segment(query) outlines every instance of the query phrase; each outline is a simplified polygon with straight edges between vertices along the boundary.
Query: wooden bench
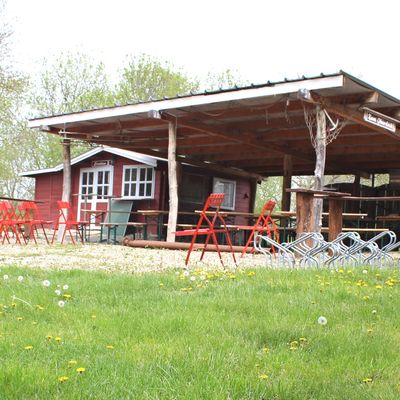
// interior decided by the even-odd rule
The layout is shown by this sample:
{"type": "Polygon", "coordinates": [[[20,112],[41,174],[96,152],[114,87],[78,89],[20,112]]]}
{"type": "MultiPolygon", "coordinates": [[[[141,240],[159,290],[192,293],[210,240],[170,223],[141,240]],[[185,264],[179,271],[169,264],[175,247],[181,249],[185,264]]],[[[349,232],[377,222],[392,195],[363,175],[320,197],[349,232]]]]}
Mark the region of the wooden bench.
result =
{"type": "MultiPolygon", "coordinates": [[[[148,224],[137,222],[103,222],[105,223],[100,223],[101,228],[107,228],[107,243],[111,243],[111,235],[113,236],[112,241],[113,243],[117,243],[117,231],[120,226],[124,226],[125,228],[130,227],[134,227],[134,231],[133,235],[135,239],[135,234],[137,229],[140,229],[144,231],[147,225],[148,224]]],[[[102,236],[103,229],[101,229],[100,234],[100,241],[104,240],[103,239],[102,236]]]]}

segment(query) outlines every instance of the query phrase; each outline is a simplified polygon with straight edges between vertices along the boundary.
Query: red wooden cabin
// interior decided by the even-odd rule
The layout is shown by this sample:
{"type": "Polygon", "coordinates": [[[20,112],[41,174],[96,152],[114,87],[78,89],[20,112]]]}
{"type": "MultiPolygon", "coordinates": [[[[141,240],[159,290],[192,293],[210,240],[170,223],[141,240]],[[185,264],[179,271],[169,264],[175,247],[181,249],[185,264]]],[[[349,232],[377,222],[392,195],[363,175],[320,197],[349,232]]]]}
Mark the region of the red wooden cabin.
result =
{"type": "MultiPolygon", "coordinates": [[[[122,200],[133,201],[131,211],[142,210],[168,210],[168,184],[167,161],[163,159],[149,156],[134,152],[110,147],[97,147],[71,160],[72,192],[72,205],[80,219],[84,217],[83,209],[100,210],[106,210],[108,206],[108,196],[113,196],[122,200]],[[90,197],[80,196],[91,193],[95,195],[90,197]]],[[[179,211],[192,211],[201,209],[206,198],[211,192],[224,192],[226,200],[222,209],[241,212],[252,212],[255,195],[255,186],[250,179],[234,177],[223,174],[216,175],[209,171],[196,167],[183,164],[179,184],[179,211]]],[[[56,201],[61,199],[62,194],[63,164],[51,168],[25,172],[23,176],[35,178],[35,200],[39,202],[40,211],[44,219],[55,220],[58,214],[56,201]]],[[[180,215],[178,223],[195,223],[199,216],[180,215]]],[[[135,215],[133,220],[142,221],[143,217],[139,215],[135,215]]]]}

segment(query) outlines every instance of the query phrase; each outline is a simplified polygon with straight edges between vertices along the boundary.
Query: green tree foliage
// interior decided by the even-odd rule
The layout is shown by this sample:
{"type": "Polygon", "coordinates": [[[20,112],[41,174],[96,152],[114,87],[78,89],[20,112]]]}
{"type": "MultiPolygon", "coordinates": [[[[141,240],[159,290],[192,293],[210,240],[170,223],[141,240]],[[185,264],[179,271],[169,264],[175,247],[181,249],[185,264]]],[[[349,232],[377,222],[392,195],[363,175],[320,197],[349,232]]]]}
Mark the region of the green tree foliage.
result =
{"type": "Polygon", "coordinates": [[[143,53],[142,55],[129,58],[127,64],[123,69],[121,75],[120,80],[116,88],[116,99],[120,104],[135,103],[141,101],[148,101],[154,99],[160,99],[166,97],[173,97],[198,90],[199,82],[195,79],[191,78],[167,61],[161,61],[143,53]]]}
{"type": "Polygon", "coordinates": [[[61,53],[55,61],[44,60],[38,80],[34,84],[31,96],[31,105],[36,116],[42,116],[68,113],[105,106],[109,106],[114,104],[112,89],[109,83],[109,79],[106,73],[104,64],[96,62],[84,54],[61,53]]]}

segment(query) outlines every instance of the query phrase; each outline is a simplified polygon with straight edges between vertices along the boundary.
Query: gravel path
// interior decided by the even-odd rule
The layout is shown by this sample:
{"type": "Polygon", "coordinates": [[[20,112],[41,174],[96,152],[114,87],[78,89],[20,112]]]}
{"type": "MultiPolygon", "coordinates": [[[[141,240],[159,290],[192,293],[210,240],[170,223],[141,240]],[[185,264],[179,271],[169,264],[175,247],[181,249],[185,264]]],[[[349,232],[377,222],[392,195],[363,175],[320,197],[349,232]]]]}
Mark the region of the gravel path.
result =
{"type": "MultiPolygon", "coordinates": [[[[15,245],[2,245],[0,253],[0,266],[10,265],[37,268],[48,268],[58,270],[80,269],[89,270],[99,270],[112,272],[137,273],[156,271],[185,267],[185,259],[187,252],[178,250],[130,248],[118,245],[110,245],[89,243],[84,245],[50,245],[41,244],[37,245],[29,244],[25,246],[15,245]]],[[[196,252],[191,255],[190,268],[208,268],[213,269],[221,266],[217,254],[213,252],[207,252],[202,262],[199,262],[200,252],[196,252]]],[[[241,259],[238,253],[239,267],[253,267],[265,265],[265,258],[260,255],[247,255],[241,259]]],[[[235,268],[230,253],[223,253],[224,262],[226,267],[235,268]]]]}

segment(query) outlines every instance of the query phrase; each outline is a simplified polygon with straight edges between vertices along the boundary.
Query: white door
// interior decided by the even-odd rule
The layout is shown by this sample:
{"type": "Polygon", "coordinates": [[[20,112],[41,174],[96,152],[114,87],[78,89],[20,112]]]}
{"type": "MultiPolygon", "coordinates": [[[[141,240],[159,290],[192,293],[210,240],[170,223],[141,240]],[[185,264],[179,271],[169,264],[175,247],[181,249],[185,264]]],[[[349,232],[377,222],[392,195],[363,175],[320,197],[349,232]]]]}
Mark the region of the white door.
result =
{"type": "Polygon", "coordinates": [[[95,215],[84,210],[106,210],[109,198],[112,194],[113,184],[113,166],[102,166],[100,167],[85,168],[80,170],[80,187],[79,194],[80,192],[78,207],[78,214],[81,219],[85,218],[88,220],[90,214],[90,221],[94,223],[95,219],[95,215]]]}

